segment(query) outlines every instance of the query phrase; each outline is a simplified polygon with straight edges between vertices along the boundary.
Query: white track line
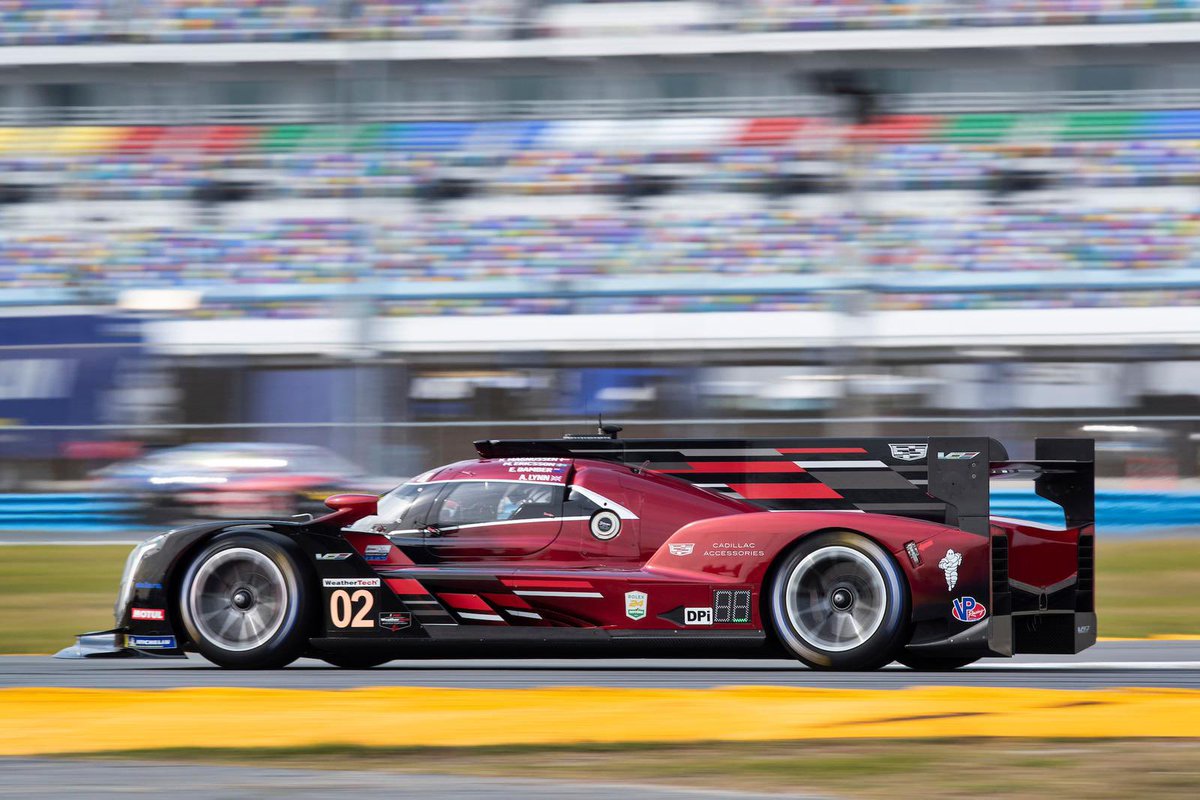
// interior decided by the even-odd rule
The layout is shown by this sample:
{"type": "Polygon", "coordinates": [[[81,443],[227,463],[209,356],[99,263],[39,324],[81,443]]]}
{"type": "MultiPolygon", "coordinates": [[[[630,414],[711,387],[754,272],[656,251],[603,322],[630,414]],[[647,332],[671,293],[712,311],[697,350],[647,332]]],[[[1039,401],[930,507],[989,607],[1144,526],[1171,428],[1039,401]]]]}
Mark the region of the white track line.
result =
{"type": "Polygon", "coordinates": [[[1157,670],[1193,670],[1200,669],[1200,661],[1123,661],[1101,662],[1096,661],[1062,662],[1009,662],[988,659],[962,668],[968,670],[1065,670],[1098,669],[1152,671],[1157,670]]]}

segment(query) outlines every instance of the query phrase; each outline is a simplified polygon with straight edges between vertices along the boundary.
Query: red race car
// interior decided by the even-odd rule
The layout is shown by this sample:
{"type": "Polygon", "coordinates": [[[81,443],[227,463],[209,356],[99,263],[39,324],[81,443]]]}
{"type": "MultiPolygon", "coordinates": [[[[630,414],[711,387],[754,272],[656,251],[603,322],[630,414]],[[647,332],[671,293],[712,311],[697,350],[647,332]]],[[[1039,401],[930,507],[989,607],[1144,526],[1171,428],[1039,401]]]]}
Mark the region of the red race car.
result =
{"type": "Polygon", "coordinates": [[[438,656],[791,656],[814,668],[863,671],[897,660],[913,668],[947,670],[989,656],[1078,652],[1096,642],[1093,582],[1093,442],[1081,439],[1039,439],[1034,460],[1013,461],[993,439],[924,437],[739,440],[618,440],[608,427],[601,434],[550,440],[476,442],[479,458],[428,471],[382,497],[344,494],[327,499],[333,513],[303,521],[226,521],[182,528],[144,542],[129,556],[112,631],[85,634],[63,656],[130,654],[176,656],[192,650],[225,667],[279,667],[311,655],[340,666],[369,667],[393,659],[438,656]],[[1064,508],[1066,526],[1055,528],[989,516],[989,480],[1005,476],[1033,478],[1038,494],[1064,508]]]}

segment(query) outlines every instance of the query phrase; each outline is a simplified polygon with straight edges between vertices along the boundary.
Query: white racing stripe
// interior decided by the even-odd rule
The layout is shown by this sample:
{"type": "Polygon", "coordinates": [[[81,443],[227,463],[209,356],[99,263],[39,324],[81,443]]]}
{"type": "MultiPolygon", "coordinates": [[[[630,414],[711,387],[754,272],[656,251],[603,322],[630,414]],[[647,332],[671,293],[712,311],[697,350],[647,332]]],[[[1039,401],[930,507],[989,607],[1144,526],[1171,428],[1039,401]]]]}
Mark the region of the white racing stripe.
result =
{"type": "Polygon", "coordinates": [[[522,596],[551,597],[568,597],[591,598],[603,598],[603,594],[596,592],[584,592],[537,590],[514,590],[514,594],[522,596]]]}
{"type": "Polygon", "coordinates": [[[509,614],[518,617],[541,620],[542,616],[536,612],[511,609],[506,608],[505,611],[509,614]]]}
{"type": "Polygon", "coordinates": [[[880,461],[874,460],[829,460],[825,461],[793,461],[796,465],[807,470],[815,470],[835,468],[842,469],[847,468],[890,469],[887,465],[880,461]]]}
{"type": "Polygon", "coordinates": [[[455,611],[459,616],[465,619],[502,622],[503,620],[501,616],[494,614],[469,612],[461,611],[455,611]]]}

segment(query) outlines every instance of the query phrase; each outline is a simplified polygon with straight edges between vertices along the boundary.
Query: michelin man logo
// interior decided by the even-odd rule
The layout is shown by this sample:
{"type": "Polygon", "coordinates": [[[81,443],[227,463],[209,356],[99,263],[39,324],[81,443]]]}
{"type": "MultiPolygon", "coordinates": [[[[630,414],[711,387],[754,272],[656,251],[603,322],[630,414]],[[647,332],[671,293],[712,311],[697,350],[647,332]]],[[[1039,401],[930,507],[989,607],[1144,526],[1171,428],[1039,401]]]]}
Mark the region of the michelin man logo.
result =
{"type": "Polygon", "coordinates": [[[943,571],[947,582],[948,590],[953,590],[957,582],[958,576],[958,567],[962,564],[963,555],[949,548],[947,552],[938,565],[943,571]]]}

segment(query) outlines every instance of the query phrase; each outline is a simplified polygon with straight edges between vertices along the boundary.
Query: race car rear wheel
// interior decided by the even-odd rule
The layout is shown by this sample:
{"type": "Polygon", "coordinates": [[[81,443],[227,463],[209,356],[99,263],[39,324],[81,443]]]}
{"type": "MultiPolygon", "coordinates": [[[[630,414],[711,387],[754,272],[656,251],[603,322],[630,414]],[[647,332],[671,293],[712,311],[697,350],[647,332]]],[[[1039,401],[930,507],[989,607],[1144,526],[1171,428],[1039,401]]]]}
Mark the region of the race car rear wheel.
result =
{"type": "Polygon", "coordinates": [[[958,657],[935,657],[915,654],[907,652],[903,652],[896,656],[896,661],[911,669],[919,671],[947,671],[954,670],[972,663],[978,660],[976,656],[958,657]]]}
{"type": "Polygon", "coordinates": [[[903,643],[908,616],[908,594],[903,573],[888,552],[867,537],[849,532],[829,532],[804,540],[784,558],[775,574],[769,593],[769,615],[782,644],[802,662],[816,669],[862,670],[877,669],[893,660],[903,643]]]}
{"type": "Polygon", "coordinates": [[[307,643],[306,621],[310,619],[308,593],[303,590],[303,567],[284,537],[267,532],[253,532],[219,537],[201,551],[189,565],[180,584],[179,611],[186,631],[200,653],[219,666],[243,668],[275,668],[284,666],[299,657],[307,643]]]}

